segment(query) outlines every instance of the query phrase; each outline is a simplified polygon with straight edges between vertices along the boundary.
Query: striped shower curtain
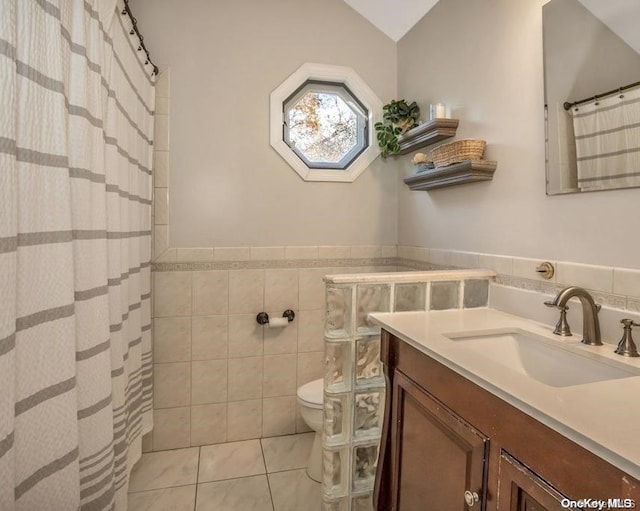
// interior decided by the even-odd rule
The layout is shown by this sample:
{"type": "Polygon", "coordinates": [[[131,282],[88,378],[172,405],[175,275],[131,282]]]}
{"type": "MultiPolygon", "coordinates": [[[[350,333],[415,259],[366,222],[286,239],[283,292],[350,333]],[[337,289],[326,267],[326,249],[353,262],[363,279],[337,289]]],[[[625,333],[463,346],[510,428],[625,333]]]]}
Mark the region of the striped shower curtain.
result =
{"type": "Polygon", "coordinates": [[[578,187],[583,190],[591,190],[640,186],[640,87],[572,108],[571,113],[573,120],[576,145],[578,180],[578,187]]]}
{"type": "Polygon", "coordinates": [[[141,454],[141,435],[151,429],[150,212],[154,90],[150,67],[139,61],[129,24],[116,0],[0,0],[0,510],[38,511],[125,509],[129,469],[141,454]]]}

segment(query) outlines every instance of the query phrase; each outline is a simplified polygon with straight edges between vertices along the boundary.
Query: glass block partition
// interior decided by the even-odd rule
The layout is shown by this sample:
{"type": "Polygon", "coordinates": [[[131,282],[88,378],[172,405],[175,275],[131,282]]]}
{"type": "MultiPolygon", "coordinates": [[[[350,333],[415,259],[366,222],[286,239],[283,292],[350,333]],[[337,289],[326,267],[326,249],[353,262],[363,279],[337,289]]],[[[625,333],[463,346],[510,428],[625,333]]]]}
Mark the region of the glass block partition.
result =
{"type": "Polygon", "coordinates": [[[437,271],[341,275],[325,276],[326,295],[323,452],[323,511],[371,511],[373,490],[382,425],[386,388],[380,360],[380,328],[369,322],[368,315],[372,312],[403,312],[486,307],[488,302],[489,282],[496,274],[488,270],[448,270],[437,271]]]}

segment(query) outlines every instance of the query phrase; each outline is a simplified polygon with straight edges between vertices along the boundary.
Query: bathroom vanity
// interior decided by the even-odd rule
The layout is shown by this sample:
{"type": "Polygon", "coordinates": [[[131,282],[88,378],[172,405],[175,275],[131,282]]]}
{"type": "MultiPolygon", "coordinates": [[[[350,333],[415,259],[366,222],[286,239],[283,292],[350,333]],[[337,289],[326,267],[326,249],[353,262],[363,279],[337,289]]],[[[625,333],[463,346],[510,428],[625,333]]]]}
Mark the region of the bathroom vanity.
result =
{"type": "MultiPolygon", "coordinates": [[[[532,511],[568,509],[570,500],[604,499],[604,509],[630,509],[640,504],[640,361],[616,360],[612,346],[588,347],[580,344],[577,336],[564,341],[551,334],[547,327],[490,309],[372,315],[375,321],[383,327],[381,353],[388,389],[375,495],[377,511],[527,510],[532,511]]],[[[587,504],[572,509],[592,509],[587,504]]]]}

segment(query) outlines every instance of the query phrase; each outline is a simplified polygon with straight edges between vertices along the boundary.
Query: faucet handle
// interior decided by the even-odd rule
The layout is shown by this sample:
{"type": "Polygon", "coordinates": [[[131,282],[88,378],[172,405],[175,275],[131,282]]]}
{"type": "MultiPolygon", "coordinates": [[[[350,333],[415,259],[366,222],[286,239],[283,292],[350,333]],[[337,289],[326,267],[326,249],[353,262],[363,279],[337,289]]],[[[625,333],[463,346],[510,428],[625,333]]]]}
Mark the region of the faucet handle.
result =
{"type": "Polygon", "coordinates": [[[640,355],[637,350],[636,346],[632,337],[632,326],[640,326],[639,324],[630,319],[625,318],[620,321],[624,326],[624,331],[623,336],[614,352],[617,354],[628,357],[639,357],[640,355]]]}
{"type": "Polygon", "coordinates": [[[552,301],[545,301],[544,303],[547,307],[559,309],[560,313],[560,317],[553,332],[554,334],[565,337],[572,336],[571,330],[566,318],[566,314],[569,309],[569,306],[561,306],[552,301]]]}
{"type": "Polygon", "coordinates": [[[568,307],[560,307],[560,318],[555,328],[553,333],[557,335],[565,337],[572,336],[571,330],[566,318],[566,314],[568,310],[568,307]]]}
{"type": "Polygon", "coordinates": [[[569,310],[569,307],[567,306],[561,306],[552,301],[546,301],[545,300],[544,305],[551,308],[555,308],[561,311],[565,311],[565,312],[569,310]]]}
{"type": "MultiPolygon", "coordinates": [[[[556,308],[560,310],[565,310],[565,311],[569,310],[569,306],[561,306],[552,301],[546,301],[545,300],[544,305],[551,308],[556,308]]],[[[601,304],[595,304],[596,313],[597,312],[601,312],[599,311],[603,308],[601,304]]],[[[640,326],[640,325],[636,324],[636,326],[640,326]]]]}

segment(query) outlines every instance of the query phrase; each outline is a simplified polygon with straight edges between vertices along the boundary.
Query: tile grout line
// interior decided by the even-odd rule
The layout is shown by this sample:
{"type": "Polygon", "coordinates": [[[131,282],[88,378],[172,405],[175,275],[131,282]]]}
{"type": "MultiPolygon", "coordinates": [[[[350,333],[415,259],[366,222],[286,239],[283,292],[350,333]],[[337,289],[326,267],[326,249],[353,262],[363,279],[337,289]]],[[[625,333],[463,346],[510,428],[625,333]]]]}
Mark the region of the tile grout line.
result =
{"type": "Polygon", "coordinates": [[[198,494],[199,478],[199,470],[201,459],[201,452],[202,446],[198,446],[198,461],[196,473],[196,485],[194,502],[194,506],[193,511],[196,511],[197,507],[198,494]]]}
{"type": "Polygon", "coordinates": [[[271,483],[269,477],[269,473],[267,467],[266,458],[264,452],[263,444],[262,441],[262,437],[259,441],[262,457],[263,463],[265,467],[265,475],[269,492],[272,510],[275,511],[275,506],[273,498],[273,496],[271,488],[271,483]]]}
{"type": "Polygon", "coordinates": [[[153,488],[127,492],[128,495],[151,492],[156,491],[168,489],[172,489],[185,487],[190,486],[196,486],[196,484],[190,483],[188,484],[182,484],[169,486],[165,486],[158,488],[153,488]]]}

